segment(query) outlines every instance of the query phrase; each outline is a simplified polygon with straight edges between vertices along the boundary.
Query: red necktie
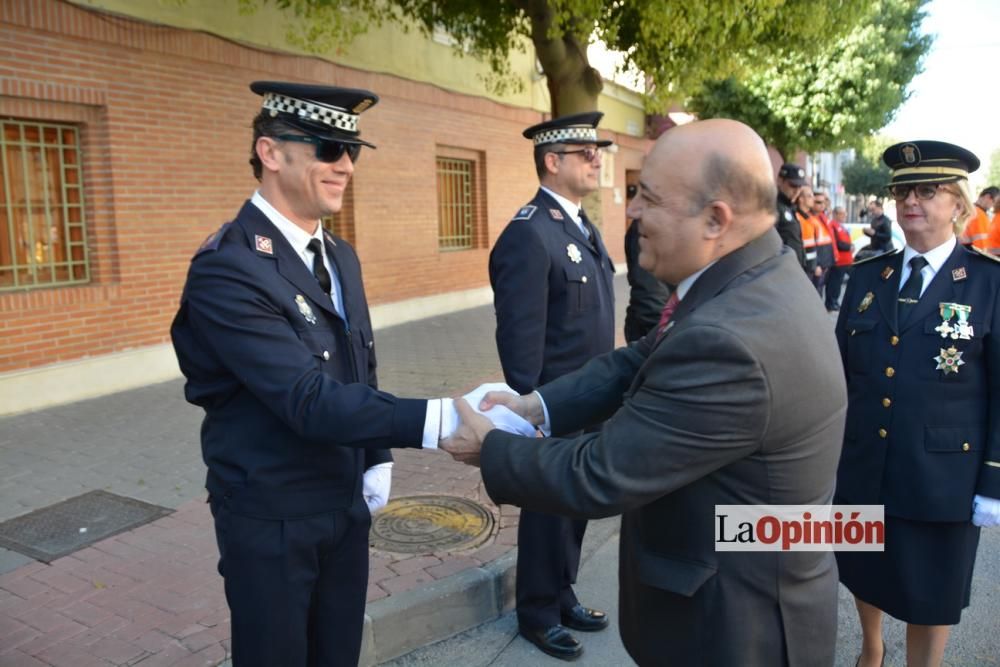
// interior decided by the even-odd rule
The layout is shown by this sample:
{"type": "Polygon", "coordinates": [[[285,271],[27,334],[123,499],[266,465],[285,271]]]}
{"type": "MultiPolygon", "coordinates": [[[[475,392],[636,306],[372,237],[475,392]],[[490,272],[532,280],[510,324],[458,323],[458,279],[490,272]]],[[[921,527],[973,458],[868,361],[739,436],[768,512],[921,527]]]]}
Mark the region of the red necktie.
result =
{"type": "Polygon", "coordinates": [[[657,338],[662,337],[665,332],[666,327],[677,307],[680,300],[676,291],[671,294],[662,311],[660,319],[657,328],[657,338]]]}

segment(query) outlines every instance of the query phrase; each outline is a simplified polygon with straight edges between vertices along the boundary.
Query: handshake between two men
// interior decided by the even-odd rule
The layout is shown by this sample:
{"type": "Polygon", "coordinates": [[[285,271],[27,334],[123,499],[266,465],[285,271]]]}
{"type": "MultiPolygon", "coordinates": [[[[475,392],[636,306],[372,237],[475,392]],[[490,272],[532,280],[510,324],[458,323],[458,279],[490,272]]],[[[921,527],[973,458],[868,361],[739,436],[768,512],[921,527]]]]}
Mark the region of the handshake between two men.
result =
{"type": "Polygon", "coordinates": [[[494,428],[518,435],[534,437],[537,427],[545,427],[545,412],[541,399],[537,393],[520,396],[505,383],[486,383],[453,402],[452,423],[450,428],[443,423],[442,433],[451,433],[440,441],[439,448],[449,453],[456,461],[479,467],[481,447],[486,436],[494,428]]]}

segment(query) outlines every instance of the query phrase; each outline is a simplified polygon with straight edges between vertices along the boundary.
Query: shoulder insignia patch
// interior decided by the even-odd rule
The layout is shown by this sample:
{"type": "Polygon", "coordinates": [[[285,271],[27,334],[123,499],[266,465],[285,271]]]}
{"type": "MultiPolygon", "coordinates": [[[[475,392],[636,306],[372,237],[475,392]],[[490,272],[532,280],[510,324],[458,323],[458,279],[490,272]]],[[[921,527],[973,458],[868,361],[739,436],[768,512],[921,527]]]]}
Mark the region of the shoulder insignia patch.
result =
{"type": "Polygon", "coordinates": [[[869,263],[875,260],[881,259],[885,259],[893,256],[902,252],[902,249],[895,249],[895,250],[888,252],[875,255],[853,262],[852,266],[857,266],[869,263]]]}
{"type": "Polygon", "coordinates": [[[205,252],[217,250],[227,230],[233,222],[226,222],[219,229],[207,236],[199,246],[194,256],[195,258],[205,252]]]}
{"type": "Polygon", "coordinates": [[[529,220],[533,216],[537,209],[537,206],[533,205],[526,205],[520,209],[516,215],[512,219],[512,221],[521,220],[529,220]]]}
{"type": "Polygon", "coordinates": [[[974,246],[968,246],[967,249],[977,255],[985,258],[995,262],[1000,262],[1000,257],[974,246]]]}

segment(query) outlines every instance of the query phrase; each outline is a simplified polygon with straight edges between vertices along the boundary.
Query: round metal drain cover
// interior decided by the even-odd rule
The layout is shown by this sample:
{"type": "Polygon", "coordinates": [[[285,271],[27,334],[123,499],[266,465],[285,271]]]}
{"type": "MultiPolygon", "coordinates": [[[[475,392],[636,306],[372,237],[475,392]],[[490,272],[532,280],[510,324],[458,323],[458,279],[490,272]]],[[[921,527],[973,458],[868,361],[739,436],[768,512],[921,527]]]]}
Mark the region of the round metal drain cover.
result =
{"type": "Polygon", "coordinates": [[[380,550],[409,554],[466,549],[478,546],[485,542],[491,534],[494,523],[493,514],[482,506],[465,498],[442,496],[415,496],[391,500],[384,509],[373,518],[370,537],[371,546],[380,550]]]}

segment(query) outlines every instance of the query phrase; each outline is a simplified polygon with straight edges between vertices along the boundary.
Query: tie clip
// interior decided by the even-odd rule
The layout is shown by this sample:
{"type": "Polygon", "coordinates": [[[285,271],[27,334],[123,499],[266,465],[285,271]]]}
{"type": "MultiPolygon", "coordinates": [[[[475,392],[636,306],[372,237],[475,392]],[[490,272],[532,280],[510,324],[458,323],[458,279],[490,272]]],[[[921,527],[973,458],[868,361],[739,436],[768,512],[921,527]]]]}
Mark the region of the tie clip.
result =
{"type": "Polygon", "coordinates": [[[899,303],[908,304],[910,305],[918,303],[918,300],[906,297],[902,298],[899,298],[898,301],[899,303]]]}

